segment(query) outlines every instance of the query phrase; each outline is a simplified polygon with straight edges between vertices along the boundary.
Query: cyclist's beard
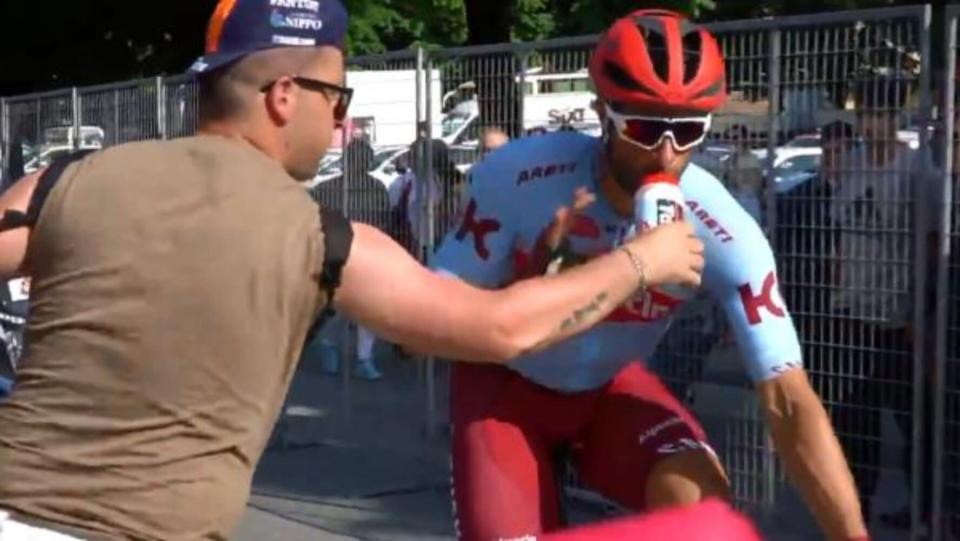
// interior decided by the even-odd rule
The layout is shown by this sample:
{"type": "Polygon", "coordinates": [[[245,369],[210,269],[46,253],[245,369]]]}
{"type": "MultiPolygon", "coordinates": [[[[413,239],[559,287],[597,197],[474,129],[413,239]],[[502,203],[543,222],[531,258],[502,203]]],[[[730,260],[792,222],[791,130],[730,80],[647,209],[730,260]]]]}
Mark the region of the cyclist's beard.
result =
{"type": "Polygon", "coordinates": [[[614,128],[611,121],[607,120],[603,131],[602,140],[604,145],[605,159],[605,174],[609,175],[614,181],[627,195],[632,197],[636,192],[639,187],[640,179],[645,175],[656,171],[641,168],[626,166],[617,163],[614,159],[612,145],[612,135],[614,128]]]}

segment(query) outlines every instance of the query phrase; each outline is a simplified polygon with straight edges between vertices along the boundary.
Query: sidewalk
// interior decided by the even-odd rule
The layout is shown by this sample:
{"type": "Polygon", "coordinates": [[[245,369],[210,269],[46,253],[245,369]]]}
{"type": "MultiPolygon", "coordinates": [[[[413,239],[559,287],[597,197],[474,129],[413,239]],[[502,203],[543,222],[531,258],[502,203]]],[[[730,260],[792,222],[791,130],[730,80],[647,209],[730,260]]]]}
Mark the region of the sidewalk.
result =
{"type": "Polygon", "coordinates": [[[385,378],[376,382],[353,380],[349,383],[350,419],[345,417],[341,376],[322,375],[315,363],[304,365],[296,376],[287,406],[289,414],[284,419],[284,445],[270,448],[258,467],[247,515],[233,539],[243,541],[344,539],[385,540],[423,539],[428,540],[453,539],[446,437],[440,434],[430,441],[424,436],[426,403],[418,381],[418,366],[411,362],[391,361],[383,364],[385,378]]]}
{"type": "MultiPolygon", "coordinates": [[[[382,364],[386,376],[378,382],[351,380],[347,392],[340,376],[321,375],[317,362],[303,364],[295,378],[288,401],[282,445],[272,447],[265,453],[255,476],[253,493],[246,517],[233,537],[236,541],[393,540],[454,540],[454,532],[449,489],[448,437],[441,433],[431,439],[425,438],[426,392],[418,380],[419,366],[414,362],[391,360],[382,364]],[[344,408],[348,396],[350,409],[344,408]]],[[[693,386],[697,398],[693,410],[701,418],[720,454],[734,461],[731,476],[737,495],[755,501],[766,485],[759,472],[765,466],[760,449],[744,442],[763,440],[760,432],[746,439],[743,430],[753,433],[752,391],[733,385],[701,382],[693,386]],[[732,423],[729,416],[737,411],[741,421],[732,423]]],[[[807,512],[791,489],[776,489],[777,511],[761,521],[770,541],[796,541],[820,538],[807,512]]],[[[882,508],[891,509],[905,498],[898,475],[887,471],[881,478],[882,508]]],[[[710,361],[711,372],[739,369],[727,353],[721,352],[710,361]]],[[[598,518],[593,509],[571,509],[575,522],[598,518]]],[[[873,538],[884,541],[904,538],[906,532],[874,532],[873,538]]]]}

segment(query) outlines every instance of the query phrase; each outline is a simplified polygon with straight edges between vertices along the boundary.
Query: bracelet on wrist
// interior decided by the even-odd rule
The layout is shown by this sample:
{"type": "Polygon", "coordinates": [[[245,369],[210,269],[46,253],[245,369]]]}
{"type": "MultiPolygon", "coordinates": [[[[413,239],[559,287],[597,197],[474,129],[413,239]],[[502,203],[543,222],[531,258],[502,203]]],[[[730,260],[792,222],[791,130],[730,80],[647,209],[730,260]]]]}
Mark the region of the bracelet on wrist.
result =
{"type": "Polygon", "coordinates": [[[623,245],[618,248],[626,254],[633,266],[638,276],[638,283],[639,281],[638,289],[642,290],[646,289],[648,285],[647,282],[645,265],[644,264],[640,257],[625,245],[623,245]]]}

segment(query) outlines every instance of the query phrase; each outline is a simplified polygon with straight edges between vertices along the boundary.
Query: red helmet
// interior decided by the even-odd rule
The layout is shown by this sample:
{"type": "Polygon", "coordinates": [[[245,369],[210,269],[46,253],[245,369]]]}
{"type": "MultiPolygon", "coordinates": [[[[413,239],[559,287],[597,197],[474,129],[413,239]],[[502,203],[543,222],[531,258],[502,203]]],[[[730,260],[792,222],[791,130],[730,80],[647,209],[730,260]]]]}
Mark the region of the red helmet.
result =
{"type": "Polygon", "coordinates": [[[659,9],[637,10],[618,20],[602,37],[590,61],[589,71],[600,98],[609,102],[693,110],[708,113],[722,106],[726,98],[725,71],[724,60],[716,40],[710,32],[675,12],[659,9]]]}

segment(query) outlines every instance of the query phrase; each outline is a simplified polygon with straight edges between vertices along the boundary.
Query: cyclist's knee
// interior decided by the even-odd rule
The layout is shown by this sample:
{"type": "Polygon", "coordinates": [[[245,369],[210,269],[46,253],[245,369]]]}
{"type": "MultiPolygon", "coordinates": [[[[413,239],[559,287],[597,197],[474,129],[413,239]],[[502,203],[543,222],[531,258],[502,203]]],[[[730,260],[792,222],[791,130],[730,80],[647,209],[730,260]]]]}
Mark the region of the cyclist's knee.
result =
{"type": "Polygon", "coordinates": [[[727,501],[731,499],[729,481],[718,459],[712,451],[703,448],[688,450],[671,455],[656,464],[647,479],[645,487],[646,507],[650,509],[691,504],[713,497],[727,501]]]}

